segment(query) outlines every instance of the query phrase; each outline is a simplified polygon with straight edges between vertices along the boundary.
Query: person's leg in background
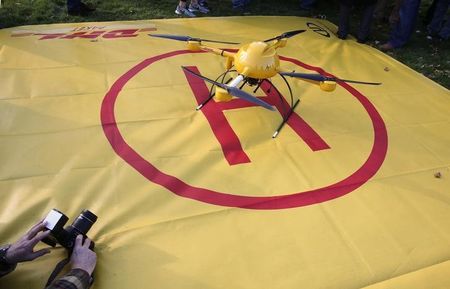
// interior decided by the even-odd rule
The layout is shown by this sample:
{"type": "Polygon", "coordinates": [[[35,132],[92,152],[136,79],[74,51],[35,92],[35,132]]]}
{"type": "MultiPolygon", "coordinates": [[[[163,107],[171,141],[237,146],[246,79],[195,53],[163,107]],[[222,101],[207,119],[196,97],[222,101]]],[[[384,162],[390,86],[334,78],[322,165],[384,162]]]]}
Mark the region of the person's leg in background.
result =
{"type": "Polygon", "coordinates": [[[447,19],[447,20],[444,26],[440,31],[438,35],[442,40],[447,40],[447,42],[450,38],[450,19],[447,19]]]}
{"type": "Polygon", "coordinates": [[[243,13],[247,13],[248,11],[248,7],[250,3],[250,0],[232,0],[232,8],[237,11],[239,11],[243,13]]]}
{"type": "Polygon", "coordinates": [[[316,1],[317,0],[301,0],[300,3],[300,9],[305,10],[312,10],[314,8],[316,1]]]}
{"type": "Polygon", "coordinates": [[[433,0],[433,1],[430,6],[427,10],[425,16],[423,20],[424,25],[428,26],[430,23],[433,17],[435,11],[436,5],[439,0],[433,0]]]}
{"type": "Polygon", "coordinates": [[[439,36],[440,32],[443,31],[445,36],[445,34],[446,26],[450,25],[448,24],[449,20],[445,21],[450,2],[450,0],[438,0],[434,2],[435,6],[434,12],[428,26],[427,25],[428,34],[431,38],[434,36],[439,36]]]}
{"type": "Polygon", "coordinates": [[[208,3],[207,0],[198,0],[198,3],[199,5],[209,9],[208,3]]]}
{"type": "Polygon", "coordinates": [[[339,19],[338,30],[337,34],[340,39],[346,39],[349,32],[350,26],[350,19],[352,7],[352,1],[340,1],[339,19]]]}
{"type": "Polygon", "coordinates": [[[67,10],[69,15],[77,16],[82,15],[80,16],[84,16],[95,10],[95,8],[93,8],[87,5],[79,0],[67,0],[67,10]]]}
{"type": "Polygon", "coordinates": [[[399,48],[405,45],[409,40],[415,28],[416,23],[420,4],[421,0],[404,0],[400,6],[399,15],[399,20],[394,27],[391,32],[390,38],[388,42],[381,46],[380,49],[385,50],[391,50],[395,48],[399,48]]]}
{"type": "Polygon", "coordinates": [[[367,42],[368,39],[371,31],[371,27],[373,20],[373,19],[376,3],[371,3],[373,4],[368,4],[363,7],[362,16],[357,36],[357,40],[359,43],[363,43],[367,42]]]}
{"type": "Polygon", "coordinates": [[[373,17],[376,21],[380,21],[380,22],[385,18],[386,12],[386,8],[388,4],[389,0],[378,0],[376,3],[374,10],[373,17]]]}
{"type": "Polygon", "coordinates": [[[81,4],[81,0],[67,0],[67,9],[70,15],[71,12],[80,11],[81,4]]]}

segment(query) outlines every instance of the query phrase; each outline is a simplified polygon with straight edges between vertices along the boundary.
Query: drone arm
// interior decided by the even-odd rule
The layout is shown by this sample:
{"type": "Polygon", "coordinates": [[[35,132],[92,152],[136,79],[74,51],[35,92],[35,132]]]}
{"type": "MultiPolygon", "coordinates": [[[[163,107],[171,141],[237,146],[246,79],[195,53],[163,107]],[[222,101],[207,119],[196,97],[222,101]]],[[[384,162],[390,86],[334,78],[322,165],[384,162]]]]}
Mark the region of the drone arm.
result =
{"type": "Polygon", "coordinates": [[[280,39],[276,41],[273,45],[273,46],[275,49],[285,47],[287,43],[287,39],[280,39]]]}
{"type": "MultiPolygon", "coordinates": [[[[218,86],[215,91],[215,94],[214,98],[219,101],[227,101],[231,100],[231,95],[228,90],[224,87],[222,87],[218,86]]],[[[227,84],[228,88],[235,88],[243,81],[245,77],[242,75],[240,74],[230,82],[227,84]]]]}
{"type": "Polygon", "coordinates": [[[234,59],[235,53],[230,52],[222,49],[214,48],[206,46],[203,46],[202,49],[209,52],[222,56],[226,58],[226,68],[227,70],[231,69],[234,64],[234,59]]]}
{"type": "Polygon", "coordinates": [[[231,81],[228,85],[228,86],[232,87],[236,87],[243,81],[245,77],[243,75],[239,74],[238,76],[231,81]]]}
{"type": "Polygon", "coordinates": [[[218,55],[226,57],[234,58],[234,53],[221,49],[216,48],[203,45],[199,45],[199,48],[204,51],[210,52],[215,54],[218,55]]]}
{"type": "MultiPolygon", "coordinates": [[[[306,82],[316,85],[320,86],[320,81],[309,79],[298,77],[294,77],[297,79],[299,79],[306,82]]],[[[289,73],[293,71],[286,70],[281,68],[279,68],[278,71],[279,74],[282,75],[284,74],[282,73],[289,73]]]]}
{"type": "Polygon", "coordinates": [[[187,41],[187,46],[190,51],[204,51],[209,52],[222,56],[229,58],[234,58],[234,53],[229,52],[225,50],[212,47],[201,44],[201,42],[197,41],[187,41]]]}
{"type": "MultiPolygon", "coordinates": [[[[295,77],[295,78],[318,86],[322,91],[331,92],[335,90],[336,86],[336,82],[334,81],[323,80],[314,79],[316,75],[311,75],[305,74],[303,75],[306,77],[302,77],[299,73],[295,77]],[[313,77],[308,77],[311,76],[313,77]]],[[[282,76],[291,76],[289,75],[283,75],[283,73],[287,73],[288,74],[292,72],[290,71],[285,70],[281,69],[278,69],[278,73],[282,76]]],[[[317,75],[317,76],[321,76],[319,75],[317,75]]]]}
{"type": "Polygon", "coordinates": [[[269,50],[270,49],[275,49],[275,50],[279,48],[285,47],[287,43],[287,39],[276,39],[271,41],[273,41],[273,43],[267,45],[265,49],[265,51],[269,50]]]}

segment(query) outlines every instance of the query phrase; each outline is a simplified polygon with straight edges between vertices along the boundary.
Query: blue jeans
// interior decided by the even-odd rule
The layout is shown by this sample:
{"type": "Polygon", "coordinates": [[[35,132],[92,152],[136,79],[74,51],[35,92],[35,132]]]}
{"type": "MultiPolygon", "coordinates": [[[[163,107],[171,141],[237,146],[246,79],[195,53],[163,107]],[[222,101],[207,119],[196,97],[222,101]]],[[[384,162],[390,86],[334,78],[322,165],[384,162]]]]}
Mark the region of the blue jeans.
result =
{"type": "Polygon", "coordinates": [[[409,40],[414,30],[418,14],[420,4],[421,0],[404,0],[401,5],[399,13],[400,15],[400,19],[391,32],[389,43],[395,48],[403,47],[409,40]]]}
{"type": "Polygon", "coordinates": [[[449,40],[450,38],[450,19],[448,19],[445,25],[441,30],[439,33],[439,36],[444,39],[447,40],[449,40]]]}
{"type": "Polygon", "coordinates": [[[430,35],[438,35],[445,39],[450,39],[450,19],[445,21],[446,14],[450,4],[450,0],[437,0],[433,16],[427,28],[430,35]]]}
{"type": "Polygon", "coordinates": [[[67,7],[68,11],[76,11],[80,10],[81,2],[81,0],[67,0],[67,7]]]}
{"type": "Polygon", "coordinates": [[[235,8],[242,8],[246,6],[250,3],[250,0],[232,0],[232,7],[235,8]]]}
{"type": "Polygon", "coordinates": [[[312,9],[316,1],[317,0],[301,0],[300,3],[300,8],[303,9],[308,10],[312,9]]]}
{"type": "MultiPolygon", "coordinates": [[[[361,19],[357,36],[358,41],[365,42],[369,37],[373,17],[373,13],[375,8],[375,4],[364,5],[361,19]]],[[[345,39],[349,33],[351,12],[352,12],[352,6],[346,5],[342,3],[340,5],[338,34],[339,38],[345,39]]]]}

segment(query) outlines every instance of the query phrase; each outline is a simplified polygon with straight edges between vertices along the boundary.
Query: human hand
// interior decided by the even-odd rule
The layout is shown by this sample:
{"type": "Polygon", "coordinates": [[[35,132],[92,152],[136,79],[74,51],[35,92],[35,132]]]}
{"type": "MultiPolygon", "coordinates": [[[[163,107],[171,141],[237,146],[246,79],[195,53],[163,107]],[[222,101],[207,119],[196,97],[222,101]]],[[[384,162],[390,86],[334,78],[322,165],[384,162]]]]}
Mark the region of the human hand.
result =
{"type": "Polygon", "coordinates": [[[49,253],[51,252],[48,248],[39,250],[34,253],[34,248],[39,242],[50,234],[50,231],[42,231],[45,229],[45,225],[43,221],[36,224],[23,236],[16,242],[10,246],[6,253],[6,259],[8,263],[13,264],[26,261],[30,261],[49,253]]]}
{"type": "Polygon", "coordinates": [[[83,245],[83,236],[79,234],[76,238],[71,257],[72,269],[81,269],[85,271],[91,275],[95,268],[96,264],[97,257],[95,252],[89,249],[91,243],[91,239],[86,238],[83,245]]]}

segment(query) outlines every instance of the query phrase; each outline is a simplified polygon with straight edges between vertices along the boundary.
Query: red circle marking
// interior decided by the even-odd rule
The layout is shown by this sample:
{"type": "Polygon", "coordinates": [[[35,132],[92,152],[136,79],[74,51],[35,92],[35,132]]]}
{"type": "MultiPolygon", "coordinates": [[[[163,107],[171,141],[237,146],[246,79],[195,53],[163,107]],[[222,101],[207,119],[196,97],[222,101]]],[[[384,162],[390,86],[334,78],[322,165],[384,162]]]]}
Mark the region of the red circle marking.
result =
{"type": "MultiPolygon", "coordinates": [[[[387,152],[388,140],[386,127],[382,118],[370,101],[362,94],[346,83],[338,83],[345,89],[353,95],[363,106],[369,115],[373,125],[374,133],[374,143],[369,156],[359,169],[346,178],[333,184],[320,188],[287,195],[271,196],[243,196],[219,192],[204,188],[192,186],[174,176],[169,175],[161,171],[140,155],[131,147],[127,143],[121,134],[117,125],[114,112],[115,102],[120,92],[127,82],[148,66],[159,60],[183,54],[194,53],[203,53],[202,51],[194,52],[187,50],[178,50],[145,59],[117,79],[105,96],[101,108],[101,122],[105,135],[116,153],[124,160],[150,181],[160,185],[180,196],[216,205],[254,209],[281,209],[312,205],[337,198],[349,193],[360,187],[376,174],[384,161],[387,152]]],[[[288,61],[304,68],[326,75],[331,76],[322,69],[305,64],[295,59],[280,56],[281,60],[288,61]]]]}

